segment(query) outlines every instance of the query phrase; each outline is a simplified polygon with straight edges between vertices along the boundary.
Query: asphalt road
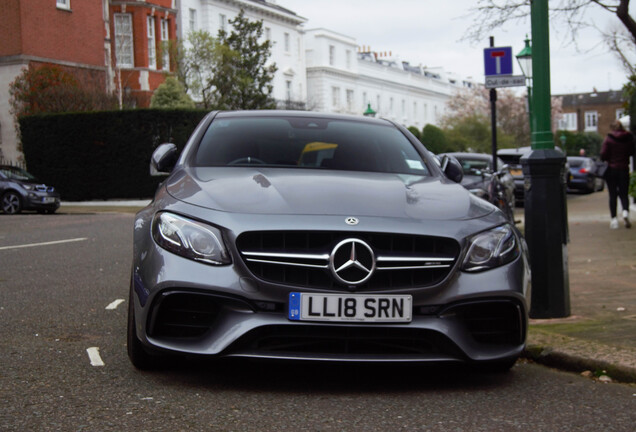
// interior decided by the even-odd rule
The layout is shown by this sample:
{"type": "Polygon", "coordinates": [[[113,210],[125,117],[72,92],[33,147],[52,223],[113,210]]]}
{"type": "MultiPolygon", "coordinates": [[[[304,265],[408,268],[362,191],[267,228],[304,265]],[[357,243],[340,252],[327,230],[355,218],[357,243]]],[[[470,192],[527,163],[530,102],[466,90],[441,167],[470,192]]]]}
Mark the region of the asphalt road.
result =
{"type": "Polygon", "coordinates": [[[0,216],[0,431],[276,431],[281,430],[328,431],[633,431],[636,423],[636,386],[604,383],[520,361],[508,374],[484,374],[461,369],[424,366],[354,366],[289,363],[184,361],[150,373],[137,372],[128,361],[125,348],[126,315],[133,215],[123,213],[32,215],[0,216]],[[91,359],[87,350],[92,348],[99,353],[91,359]]]}

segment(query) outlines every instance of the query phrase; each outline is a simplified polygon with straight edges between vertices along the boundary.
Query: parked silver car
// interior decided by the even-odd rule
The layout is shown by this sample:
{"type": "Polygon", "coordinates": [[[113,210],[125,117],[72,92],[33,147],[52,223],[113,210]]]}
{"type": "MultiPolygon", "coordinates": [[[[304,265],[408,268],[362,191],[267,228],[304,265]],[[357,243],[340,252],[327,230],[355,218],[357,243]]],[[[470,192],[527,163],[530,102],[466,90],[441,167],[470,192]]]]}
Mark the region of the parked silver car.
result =
{"type": "Polygon", "coordinates": [[[499,158],[497,158],[497,169],[495,173],[493,170],[493,159],[492,155],[480,153],[458,152],[445,154],[455,157],[462,166],[464,175],[460,183],[473,194],[490,202],[499,208],[510,221],[514,223],[515,195],[515,183],[507,165],[499,158]]]}
{"type": "Polygon", "coordinates": [[[530,288],[530,275],[525,242],[517,230],[495,206],[474,196],[461,186],[462,168],[452,158],[442,158],[441,165],[405,128],[386,120],[304,112],[254,111],[209,113],[197,127],[179,157],[175,145],[163,143],[153,154],[151,165],[154,172],[170,172],[151,204],[136,215],[128,327],[128,354],[134,366],[144,369],[156,366],[159,355],[171,354],[279,359],[374,362],[415,362],[444,361],[477,363],[507,370],[522,352],[526,338],[530,288]]]}
{"type": "MultiPolygon", "coordinates": [[[[497,152],[498,157],[504,161],[504,163],[508,165],[510,173],[514,180],[515,188],[515,202],[517,206],[522,206],[525,199],[525,180],[522,168],[521,159],[523,156],[531,152],[531,147],[528,146],[524,147],[499,149],[497,152]]],[[[564,185],[569,186],[572,178],[567,160],[567,159],[562,173],[564,185]]],[[[555,146],[555,150],[565,154],[560,147],[555,146]]]]}

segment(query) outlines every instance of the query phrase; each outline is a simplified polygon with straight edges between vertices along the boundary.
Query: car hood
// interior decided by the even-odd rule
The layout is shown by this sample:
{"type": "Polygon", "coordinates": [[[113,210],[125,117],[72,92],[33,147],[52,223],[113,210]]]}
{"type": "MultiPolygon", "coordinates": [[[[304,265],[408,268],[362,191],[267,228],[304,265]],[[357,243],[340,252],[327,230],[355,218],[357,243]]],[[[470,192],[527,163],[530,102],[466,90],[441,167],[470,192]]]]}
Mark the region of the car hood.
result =
{"type": "Polygon", "coordinates": [[[485,216],[493,211],[493,207],[474,197],[461,185],[436,178],[399,174],[275,168],[225,167],[209,168],[190,168],[177,171],[166,181],[166,190],[175,198],[193,205],[220,211],[238,213],[269,214],[344,215],[391,217],[422,219],[469,219],[485,216]]]}

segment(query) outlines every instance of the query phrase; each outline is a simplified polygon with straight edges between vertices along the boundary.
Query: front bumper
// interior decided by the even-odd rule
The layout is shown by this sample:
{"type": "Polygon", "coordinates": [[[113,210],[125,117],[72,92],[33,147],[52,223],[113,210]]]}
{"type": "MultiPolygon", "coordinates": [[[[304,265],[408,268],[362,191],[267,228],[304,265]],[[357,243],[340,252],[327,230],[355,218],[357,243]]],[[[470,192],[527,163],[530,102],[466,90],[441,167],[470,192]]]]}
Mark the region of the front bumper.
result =
{"type": "Polygon", "coordinates": [[[51,210],[56,211],[60,206],[60,195],[56,193],[43,192],[35,191],[29,191],[23,198],[24,205],[24,209],[29,210],[51,210]]]}
{"type": "Polygon", "coordinates": [[[267,311],[244,299],[230,298],[209,293],[186,291],[165,291],[152,303],[146,325],[147,341],[152,347],[175,352],[230,357],[336,361],[394,362],[453,361],[495,361],[519,356],[524,345],[527,325],[524,306],[517,298],[490,298],[469,300],[449,305],[418,308],[411,323],[404,325],[334,324],[330,323],[292,322],[286,319],[285,305],[269,304],[275,310],[267,311]]]}
{"type": "Polygon", "coordinates": [[[413,295],[413,320],[407,324],[331,323],[301,322],[288,320],[288,292],[304,290],[298,288],[260,283],[234,266],[210,267],[171,254],[155,246],[146,257],[147,265],[132,272],[137,336],[148,349],[167,352],[220,357],[244,357],[303,360],[381,362],[472,361],[498,361],[517,357],[525,346],[529,292],[529,273],[523,256],[510,264],[486,272],[471,274],[461,272],[454,275],[443,286],[398,292],[413,295]]]}

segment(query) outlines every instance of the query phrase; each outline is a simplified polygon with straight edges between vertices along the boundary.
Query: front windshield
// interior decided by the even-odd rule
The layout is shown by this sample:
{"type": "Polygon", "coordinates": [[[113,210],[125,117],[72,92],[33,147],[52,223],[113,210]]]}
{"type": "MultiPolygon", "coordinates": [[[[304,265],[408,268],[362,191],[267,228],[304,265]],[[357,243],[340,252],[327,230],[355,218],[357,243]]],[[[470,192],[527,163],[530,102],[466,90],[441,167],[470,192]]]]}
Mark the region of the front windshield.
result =
{"type": "Polygon", "coordinates": [[[24,170],[16,167],[4,166],[0,168],[0,172],[9,179],[23,181],[36,181],[35,177],[24,170]]]}
{"type": "Polygon", "coordinates": [[[236,118],[218,118],[213,121],[204,135],[194,158],[194,166],[226,166],[259,165],[281,167],[380,172],[421,175],[430,175],[426,163],[407,138],[395,126],[349,120],[308,117],[257,117],[251,118],[240,117],[236,118]]]}

